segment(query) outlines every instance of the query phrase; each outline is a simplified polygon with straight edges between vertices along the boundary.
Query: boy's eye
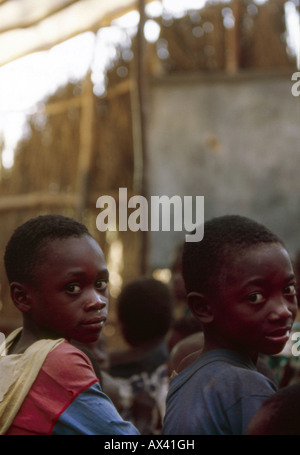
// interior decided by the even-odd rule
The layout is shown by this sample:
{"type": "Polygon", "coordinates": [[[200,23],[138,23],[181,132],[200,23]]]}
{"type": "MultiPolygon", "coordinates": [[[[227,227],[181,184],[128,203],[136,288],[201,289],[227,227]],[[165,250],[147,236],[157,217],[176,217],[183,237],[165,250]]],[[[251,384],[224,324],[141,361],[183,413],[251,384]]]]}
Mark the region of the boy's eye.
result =
{"type": "Polygon", "coordinates": [[[262,294],[258,292],[251,294],[248,296],[248,300],[250,303],[257,304],[264,302],[264,298],[262,294]]]}
{"type": "Polygon", "coordinates": [[[102,291],[106,289],[108,284],[107,280],[98,280],[95,282],[95,286],[97,290],[102,291]]]}
{"type": "Polygon", "coordinates": [[[286,286],[284,289],[284,294],[288,296],[296,296],[297,294],[297,286],[294,284],[293,284],[286,286]]]}
{"type": "Polygon", "coordinates": [[[81,287],[77,284],[72,283],[72,284],[67,285],[66,288],[67,292],[72,294],[76,294],[80,293],[81,289],[81,287]]]}

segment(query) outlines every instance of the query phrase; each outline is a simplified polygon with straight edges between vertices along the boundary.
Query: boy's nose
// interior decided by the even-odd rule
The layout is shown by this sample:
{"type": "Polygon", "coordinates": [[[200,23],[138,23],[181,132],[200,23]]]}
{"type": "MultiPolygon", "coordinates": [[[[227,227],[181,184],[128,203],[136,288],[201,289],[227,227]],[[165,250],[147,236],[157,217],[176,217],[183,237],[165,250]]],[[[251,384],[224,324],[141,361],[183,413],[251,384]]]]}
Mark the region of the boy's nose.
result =
{"type": "Polygon", "coordinates": [[[85,304],[85,309],[86,311],[103,309],[107,304],[107,298],[96,291],[93,291],[88,294],[85,304]]]}
{"type": "Polygon", "coordinates": [[[270,319],[275,320],[279,319],[283,319],[294,318],[296,313],[296,305],[292,304],[294,303],[288,302],[284,297],[277,299],[273,302],[273,306],[272,311],[270,314],[270,319]]]}

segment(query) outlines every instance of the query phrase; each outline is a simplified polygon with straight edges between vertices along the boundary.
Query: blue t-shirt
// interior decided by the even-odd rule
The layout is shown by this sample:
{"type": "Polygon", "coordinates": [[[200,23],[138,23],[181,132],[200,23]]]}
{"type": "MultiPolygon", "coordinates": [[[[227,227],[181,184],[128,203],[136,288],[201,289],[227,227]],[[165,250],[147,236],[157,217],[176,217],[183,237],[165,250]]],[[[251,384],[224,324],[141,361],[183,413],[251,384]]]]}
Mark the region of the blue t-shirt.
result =
{"type": "Polygon", "coordinates": [[[162,434],[167,435],[217,435],[226,434],[237,435],[246,434],[248,424],[263,402],[267,398],[277,390],[276,385],[269,379],[258,372],[251,359],[231,350],[220,349],[207,352],[201,356],[178,375],[171,380],[170,386],[167,398],[166,412],[162,434]]]}

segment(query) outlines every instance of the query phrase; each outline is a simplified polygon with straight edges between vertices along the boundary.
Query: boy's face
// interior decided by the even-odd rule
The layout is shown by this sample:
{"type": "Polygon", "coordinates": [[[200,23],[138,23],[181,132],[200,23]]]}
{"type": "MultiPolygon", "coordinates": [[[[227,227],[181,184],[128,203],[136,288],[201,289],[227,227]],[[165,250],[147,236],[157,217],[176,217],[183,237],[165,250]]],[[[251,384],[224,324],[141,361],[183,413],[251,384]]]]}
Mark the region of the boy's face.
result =
{"type": "Polygon", "coordinates": [[[296,286],[294,273],[288,253],[281,245],[275,244],[260,245],[243,251],[230,261],[227,274],[223,271],[224,279],[222,287],[212,301],[211,306],[214,317],[213,323],[214,329],[213,333],[219,341],[219,347],[237,349],[250,355],[258,353],[272,354],[279,353],[283,348],[289,337],[289,333],[297,312],[296,286]]]}
{"type": "Polygon", "coordinates": [[[30,304],[30,310],[26,315],[31,328],[40,336],[56,336],[79,341],[85,343],[96,341],[107,317],[108,297],[108,273],[102,250],[94,239],[86,235],[78,238],[74,237],[50,241],[46,248],[44,259],[36,268],[34,285],[26,285],[30,304]]]}

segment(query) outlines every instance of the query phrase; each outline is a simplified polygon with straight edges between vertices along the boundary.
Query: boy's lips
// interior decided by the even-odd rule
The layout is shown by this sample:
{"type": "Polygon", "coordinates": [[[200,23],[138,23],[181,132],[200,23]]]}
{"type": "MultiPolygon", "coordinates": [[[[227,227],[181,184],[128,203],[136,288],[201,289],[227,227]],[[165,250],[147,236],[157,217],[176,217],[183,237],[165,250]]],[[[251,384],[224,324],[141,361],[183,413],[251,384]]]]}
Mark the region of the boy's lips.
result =
{"type": "Polygon", "coordinates": [[[106,320],[106,317],[104,316],[98,316],[93,318],[92,318],[86,321],[81,324],[82,325],[86,327],[95,328],[102,328],[106,320]]]}
{"type": "Polygon", "coordinates": [[[284,343],[288,341],[290,334],[291,327],[285,327],[283,328],[277,329],[266,334],[265,337],[268,340],[274,342],[280,343],[284,343]]]}

